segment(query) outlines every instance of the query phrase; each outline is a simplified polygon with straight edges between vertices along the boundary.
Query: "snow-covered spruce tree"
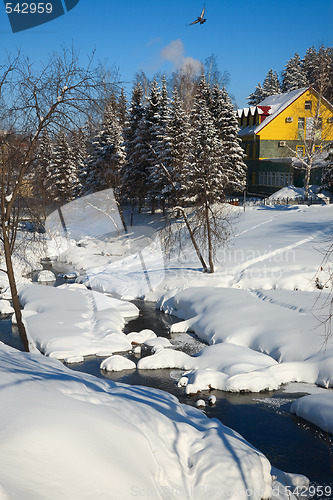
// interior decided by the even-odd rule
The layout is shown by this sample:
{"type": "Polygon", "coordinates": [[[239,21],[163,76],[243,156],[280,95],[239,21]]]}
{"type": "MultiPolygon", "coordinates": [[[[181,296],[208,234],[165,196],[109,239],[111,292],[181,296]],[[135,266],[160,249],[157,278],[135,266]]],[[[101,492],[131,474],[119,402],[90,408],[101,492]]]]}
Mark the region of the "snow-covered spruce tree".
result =
{"type": "Polygon", "coordinates": [[[83,190],[83,186],[82,181],[83,179],[81,175],[84,168],[85,160],[87,156],[87,140],[86,131],[83,127],[83,129],[73,130],[70,134],[70,143],[72,151],[73,159],[75,163],[76,169],[76,177],[75,182],[73,186],[73,194],[75,198],[81,195],[83,190]]]}
{"type": "Polygon", "coordinates": [[[272,95],[280,94],[281,92],[281,86],[277,73],[270,69],[266,76],[266,77],[263,83],[263,97],[264,99],[272,95]]]}
{"type": "Polygon", "coordinates": [[[176,87],[173,92],[170,108],[169,117],[166,128],[166,134],[167,148],[169,155],[169,160],[166,165],[163,164],[168,171],[168,173],[162,171],[161,174],[170,186],[170,179],[172,179],[173,186],[170,187],[171,198],[173,198],[173,205],[179,205],[186,195],[187,188],[186,185],[191,167],[191,130],[189,122],[189,118],[184,109],[182,100],[180,98],[176,87]]]}
{"type": "Polygon", "coordinates": [[[296,52],[293,58],[292,58],[286,63],[285,68],[282,74],[282,93],[289,92],[308,86],[308,82],[305,71],[303,67],[302,62],[298,53],[296,52]]]}
{"type": "Polygon", "coordinates": [[[215,212],[213,204],[220,201],[224,193],[226,178],[222,168],[222,157],[223,153],[222,144],[210,109],[207,103],[207,86],[204,75],[203,76],[198,87],[191,120],[192,126],[192,145],[193,163],[187,181],[187,188],[188,194],[196,198],[198,207],[196,219],[194,221],[197,233],[207,249],[209,265],[209,272],[214,272],[214,241],[220,243],[226,236],[225,228],[219,213],[215,212]]]}
{"type": "Polygon", "coordinates": [[[263,100],[272,95],[281,94],[281,86],[278,77],[277,73],[271,69],[267,74],[264,81],[262,86],[259,82],[254,92],[249,95],[248,99],[249,105],[254,106],[260,104],[263,100]]]}
{"type": "Polygon", "coordinates": [[[246,187],[246,165],[244,161],[244,152],[241,146],[241,141],[238,136],[239,128],[235,111],[231,100],[225,88],[221,89],[219,85],[215,85],[212,92],[212,113],[215,125],[221,144],[221,167],[223,174],[223,192],[240,192],[246,187]]]}
{"type": "Polygon", "coordinates": [[[127,123],[128,114],[127,105],[127,100],[124,89],[122,86],[120,93],[117,106],[119,122],[123,132],[126,127],[127,123]]]}
{"type": "Polygon", "coordinates": [[[66,133],[62,130],[57,137],[54,145],[52,159],[49,170],[49,186],[48,190],[54,200],[62,204],[71,200],[76,196],[74,191],[78,183],[77,174],[77,168],[73,152],[66,133]]]}
{"type": "Polygon", "coordinates": [[[193,158],[192,171],[188,179],[189,185],[189,191],[193,193],[199,201],[207,199],[210,202],[214,202],[223,195],[225,177],[221,169],[222,147],[212,114],[207,101],[207,86],[204,74],[198,87],[191,120],[192,130],[192,148],[193,158]]]}
{"type": "Polygon", "coordinates": [[[160,137],[160,130],[161,94],[156,79],[154,79],[151,85],[148,101],[143,119],[141,122],[143,153],[147,160],[148,166],[147,172],[148,174],[147,193],[151,200],[152,214],[155,210],[156,199],[160,197],[161,190],[160,187],[160,172],[158,156],[160,137]]]}
{"type": "Polygon", "coordinates": [[[148,145],[144,144],[144,139],[142,135],[145,130],[145,124],[144,120],[145,112],[142,102],[143,94],[143,90],[140,83],[136,82],[132,91],[132,97],[128,117],[127,126],[124,131],[124,135],[126,156],[126,161],[121,169],[122,195],[132,200],[134,205],[134,199],[138,200],[139,211],[141,211],[142,204],[147,192],[147,176],[148,160],[146,154],[148,154],[148,145]]]}
{"type": "Polygon", "coordinates": [[[83,152],[83,156],[82,160],[78,165],[78,180],[80,188],[80,192],[78,193],[81,197],[87,194],[91,191],[88,184],[88,178],[90,171],[90,162],[92,155],[93,150],[92,145],[93,139],[96,133],[95,127],[90,117],[89,116],[83,128],[84,141],[83,152]]]}
{"type": "Polygon", "coordinates": [[[247,99],[248,99],[248,104],[251,106],[255,106],[259,104],[264,98],[264,94],[263,89],[260,82],[259,82],[254,92],[249,95],[247,99]]]}
{"type": "Polygon", "coordinates": [[[330,102],[333,100],[333,47],[327,47],[321,46],[317,51],[314,47],[310,47],[306,53],[303,62],[303,67],[306,74],[309,85],[316,89],[316,91],[330,102]]]}
{"type": "Polygon", "coordinates": [[[53,150],[54,146],[48,133],[46,131],[42,136],[38,146],[34,162],[34,169],[33,190],[34,196],[40,200],[42,205],[45,206],[47,202],[51,197],[50,188],[50,172],[53,159],[53,150]]]}
{"type": "Polygon", "coordinates": [[[167,134],[167,130],[170,114],[170,103],[169,101],[165,76],[163,76],[159,105],[156,142],[154,150],[156,163],[151,172],[153,172],[153,176],[150,181],[154,181],[154,189],[159,193],[157,197],[160,199],[164,212],[165,200],[169,199],[172,195],[172,189],[169,182],[165,177],[161,171],[160,165],[162,164],[171,172],[171,157],[170,146],[167,134]]]}
{"type": "Polygon", "coordinates": [[[327,154],[325,167],[323,168],[322,175],[322,186],[331,190],[333,190],[333,145],[327,154]]]}
{"type": "Polygon", "coordinates": [[[114,188],[116,195],[120,185],[120,171],[125,161],[125,151],[123,138],[121,129],[116,111],[112,102],[109,101],[106,105],[103,118],[100,129],[95,135],[90,144],[91,151],[86,163],[87,167],[87,192],[94,192],[109,188],[114,188]]]}

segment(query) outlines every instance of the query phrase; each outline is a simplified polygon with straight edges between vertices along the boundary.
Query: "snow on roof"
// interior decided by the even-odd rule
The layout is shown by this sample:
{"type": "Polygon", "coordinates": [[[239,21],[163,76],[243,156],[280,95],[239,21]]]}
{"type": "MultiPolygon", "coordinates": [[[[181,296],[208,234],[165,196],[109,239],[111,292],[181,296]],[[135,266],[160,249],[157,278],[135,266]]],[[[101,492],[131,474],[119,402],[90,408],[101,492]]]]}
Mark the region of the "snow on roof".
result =
{"type": "Polygon", "coordinates": [[[259,106],[270,106],[269,115],[262,123],[255,127],[253,133],[256,134],[263,128],[281,112],[289,106],[293,102],[298,98],[306,91],[308,90],[308,87],[299,89],[286,93],[278,94],[270,96],[265,99],[259,103],[259,106]]]}
{"type": "MultiPolygon", "coordinates": [[[[247,127],[241,130],[240,135],[256,134],[260,131],[281,112],[286,108],[306,91],[310,88],[308,87],[291,91],[291,92],[273,95],[268,97],[258,104],[257,108],[260,115],[263,111],[262,108],[267,108],[269,115],[261,124],[252,126],[253,127],[247,127]]],[[[243,112],[245,116],[247,116],[250,108],[244,108],[243,112]],[[245,112],[247,109],[247,113],[245,112]]]]}

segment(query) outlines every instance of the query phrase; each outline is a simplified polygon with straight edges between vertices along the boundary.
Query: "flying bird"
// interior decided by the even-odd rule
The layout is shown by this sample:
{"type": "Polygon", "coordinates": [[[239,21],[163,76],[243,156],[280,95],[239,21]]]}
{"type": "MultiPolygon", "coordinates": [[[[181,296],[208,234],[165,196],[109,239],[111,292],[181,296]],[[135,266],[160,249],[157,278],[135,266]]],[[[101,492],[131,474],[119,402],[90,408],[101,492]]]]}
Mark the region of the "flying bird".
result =
{"type": "Polygon", "coordinates": [[[205,9],[205,5],[204,5],[203,9],[200,15],[196,20],[189,24],[189,25],[193,25],[198,23],[202,24],[207,21],[206,20],[204,17],[205,9]]]}

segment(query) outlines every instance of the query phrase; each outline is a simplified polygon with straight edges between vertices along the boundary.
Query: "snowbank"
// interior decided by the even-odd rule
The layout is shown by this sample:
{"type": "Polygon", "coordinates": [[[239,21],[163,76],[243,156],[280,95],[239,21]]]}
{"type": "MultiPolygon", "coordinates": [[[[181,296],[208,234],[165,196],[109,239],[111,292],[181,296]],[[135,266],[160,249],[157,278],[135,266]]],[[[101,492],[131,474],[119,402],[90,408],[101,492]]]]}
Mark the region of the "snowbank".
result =
{"type": "Polygon", "coordinates": [[[326,394],[313,394],[300,398],[292,403],[291,408],[291,412],[314,424],[323,430],[332,434],[333,434],[333,391],[331,390],[326,394]]]}
{"type": "Polygon", "coordinates": [[[164,392],[149,388],[120,385],[80,373],[71,371],[55,360],[19,352],[0,343],[0,479],[2,498],[33,500],[68,498],[72,500],[89,500],[93,498],[119,500],[136,496],[163,499],[174,495],[185,498],[213,498],[235,500],[251,496],[252,500],[270,498],[272,481],[270,462],[238,434],[215,420],[209,419],[197,409],[180,404],[176,398],[164,392]]]}
{"type": "Polygon", "coordinates": [[[23,316],[28,335],[38,349],[46,355],[60,359],[74,359],[78,356],[97,355],[109,356],[115,352],[131,350],[132,345],[130,341],[122,331],[126,320],[138,316],[138,310],[135,305],[88,290],[82,285],[64,285],[56,288],[33,284],[22,288],[19,295],[21,303],[24,307],[23,316]]]}
{"type": "Polygon", "coordinates": [[[176,332],[193,331],[201,339],[211,345],[193,358],[182,353],[181,357],[168,352],[158,353],[151,358],[145,358],[139,362],[138,368],[157,368],[172,364],[174,368],[191,370],[186,376],[188,381],[187,393],[212,388],[230,391],[248,391],[275,390],[282,384],[293,381],[300,382],[315,383],[324,387],[333,387],[333,338],[329,339],[325,349],[323,349],[323,341],[324,327],[313,314],[313,305],[317,302],[316,306],[321,314],[325,315],[326,297],[317,292],[266,291],[260,290],[252,291],[237,289],[199,287],[173,293],[169,292],[159,303],[162,310],[185,320],[172,326],[171,331],[176,332]]]}
{"type": "MultiPolygon", "coordinates": [[[[287,200],[287,199],[292,200],[305,199],[305,189],[297,187],[291,185],[282,188],[271,195],[268,198],[269,201],[287,200]]],[[[321,199],[325,198],[319,192],[319,186],[314,185],[309,187],[308,197],[314,199],[321,199]]]]}

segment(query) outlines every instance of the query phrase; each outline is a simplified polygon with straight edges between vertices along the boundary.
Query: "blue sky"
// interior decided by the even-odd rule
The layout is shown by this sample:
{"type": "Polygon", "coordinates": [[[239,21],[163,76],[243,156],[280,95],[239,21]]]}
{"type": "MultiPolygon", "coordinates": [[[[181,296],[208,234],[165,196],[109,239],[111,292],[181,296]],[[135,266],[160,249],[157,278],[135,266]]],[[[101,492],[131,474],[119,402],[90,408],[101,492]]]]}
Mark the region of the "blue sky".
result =
{"type": "Polygon", "coordinates": [[[101,0],[80,0],[77,6],[63,16],[39,27],[13,34],[2,1],[0,5],[0,32],[2,53],[19,47],[34,61],[45,60],[51,51],[73,43],[81,52],[82,58],[96,48],[96,60],[119,69],[121,79],[130,88],[136,72],[142,69],[150,76],[159,71],[169,72],[189,58],[201,62],[212,54],[216,55],[220,70],[230,72],[229,92],[234,96],[239,107],[247,106],[247,97],[264,78],[271,67],[279,73],[283,70],[285,63],[297,52],[303,57],[308,46],[333,45],[333,0],[231,0],[205,0],[207,23],[200,25],[188,26],[201,12],[203,0],[101,0]]]}

